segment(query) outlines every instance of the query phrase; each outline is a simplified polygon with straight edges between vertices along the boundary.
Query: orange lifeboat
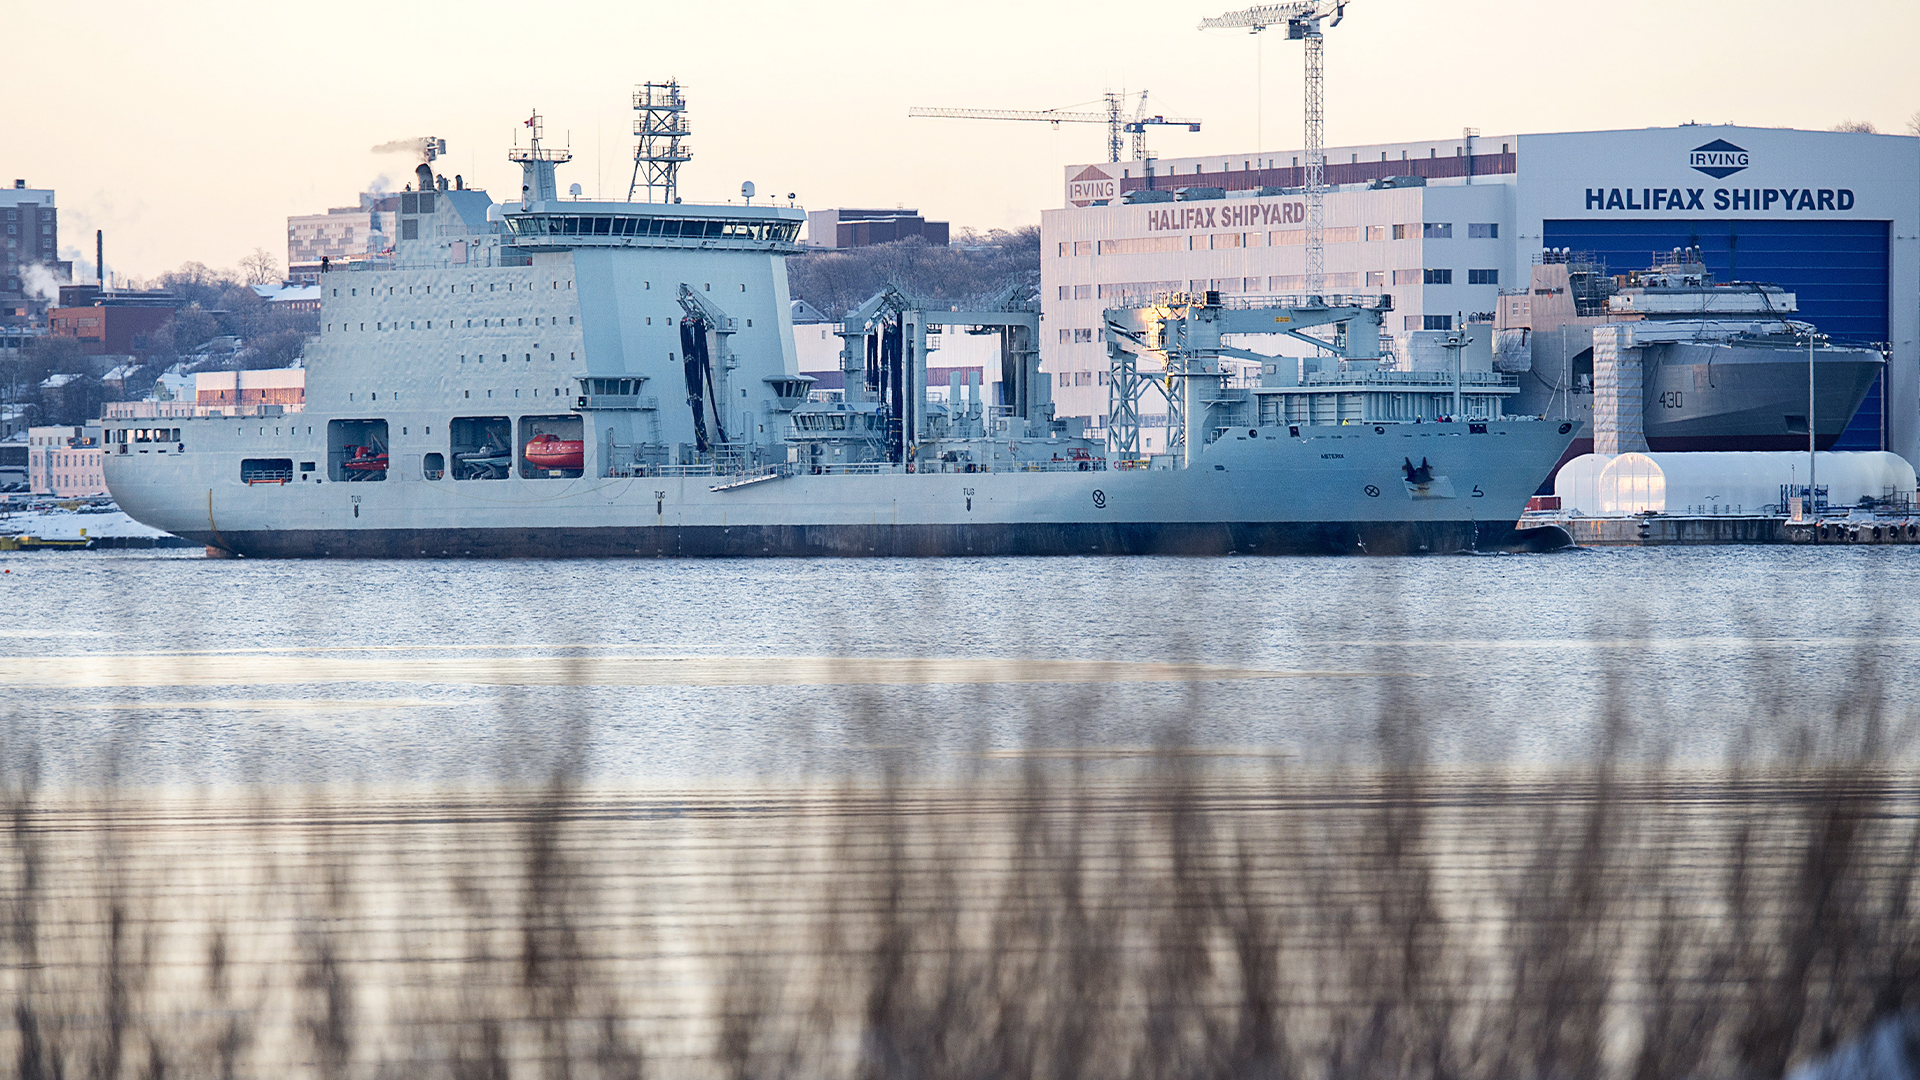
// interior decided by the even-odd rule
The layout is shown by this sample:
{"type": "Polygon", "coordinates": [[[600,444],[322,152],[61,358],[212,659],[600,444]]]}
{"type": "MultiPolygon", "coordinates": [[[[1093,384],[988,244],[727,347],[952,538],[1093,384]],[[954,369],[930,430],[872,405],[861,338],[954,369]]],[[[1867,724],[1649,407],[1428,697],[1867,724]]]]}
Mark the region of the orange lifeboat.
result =
{"type": "Polygon", "coordinates": [[[385,450],[376,446],[348,446],[351,455],[341,463],[343,469],[358,473],[385,472],[389,465],[389,456],[385,450]]]}
{"type": "Polygon", "coordinates": [[[524,448],[524,455],[527,462],[536,468],[570,470],[580,470],[583,466],[583,442],[579,440],[564,440],[552,433],[543,433],[530,440],[524,448]]]}

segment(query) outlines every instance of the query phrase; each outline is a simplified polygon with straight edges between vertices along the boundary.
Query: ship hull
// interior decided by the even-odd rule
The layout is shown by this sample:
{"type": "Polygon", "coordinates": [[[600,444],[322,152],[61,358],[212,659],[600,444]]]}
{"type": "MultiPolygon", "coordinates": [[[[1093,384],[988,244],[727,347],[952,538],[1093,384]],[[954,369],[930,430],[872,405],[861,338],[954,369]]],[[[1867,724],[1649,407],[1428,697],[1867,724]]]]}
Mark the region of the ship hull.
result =
{"type": "Polygon", "coordinates": [[[1567,545],[1567,538],[1533,530],[1516,531],[1509,522],[1348,522],[1296,523],[1247,522],[1008,525],[763,526],[554,529],[443,529],[190,531],[186,537],[220,551],[255,558],[717,558],[906,557],[1322,555],[1360,554],[1398,555],[1550,550],[1567,545]]]}
{"type": "Polygon", "coordinates": [[[743,484],[740,477],[700,475],[483,480],[409,479],[401,466],[384,481],[246,484],[239,479],[253,430],[216,421],[187,427],[181,449],[168,454],[108,454],[107,482],[123,509],[140,521],[232,554],[260,557],[409,558],[510,557],[853,557],[1435,553],[1554,545],[1543,534],[1517,541],[1510,533],[1525,504],[1580,428],[1567,422],[1518,421],[1314,428],[1242,429],[1207,446],[1187,469],[815,474],[797,469],[743,484]],[[1408,464],[1425,465],[1431,481],[1407,482],[1408,464]]]}
{"type": "MultiPolygon", "coordinates": [[[[1649,346],[1644,350],[1642,428],[1649,449],[1658,452],[1805,450],[1807,443],[1807,355],[1803,349],[1681,342],[1649,346]]],[[[1553,334],[1536,335],[1534,369],[1521,376],[1521,392],[1510,405],[1511,411],[1566,417],[1590,424],[1593,404],[1591,388],[1567,387],[1567,372],[1591,371],[1585,328],[1568,329],[1572,360],[1562,363],[1563,347],[1553,334]]],[[[1818,449],[1830,449],[1850,424],[1883,367],[1879,353],[1867,349],[1827,347],[1816,351],[1815,435],[1818,449]]],[[[1575,448],[1578,453],[1591,452],[1590,438],[1575,448]]]]}

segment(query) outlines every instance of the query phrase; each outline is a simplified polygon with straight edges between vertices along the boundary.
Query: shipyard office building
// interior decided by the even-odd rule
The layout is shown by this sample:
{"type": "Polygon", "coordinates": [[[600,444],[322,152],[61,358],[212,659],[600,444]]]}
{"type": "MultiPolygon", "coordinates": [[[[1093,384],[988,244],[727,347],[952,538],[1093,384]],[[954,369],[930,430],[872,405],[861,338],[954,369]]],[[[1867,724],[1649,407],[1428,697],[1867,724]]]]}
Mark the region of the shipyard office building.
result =
{"type": "MultiPolygon", "coordinates": [[[[1920,464],[1920,138],[1879,135],[1691,125],[1643,130],[1468,137],[1440,141],[1329,148],[1327,155],[1325,290],[1331,293],[1386,293],[1393,299],[1387,327],[1399,357],[1407,356],[1407,332],[1491,318],[1500,291],[1527,288],[1531,265],[1546,247],[1595,253],[1615,275],[1649,267],[1654,254],[1696,244],[1717,280],[1771,281],[1798,295],[1799,315],[1842,344],[1886,345],[1890,362],[1836,449],[1890,449],[1920,464]]],[[[1101,314],[1105,307],[1158,292],[1218,290],[1224,294],[1299,294],[1304,286],[1304,199],[1295,189],[1304,182],[1300,153],[1286,152],[1067,166],[1065,206],[1042,213],[1042,360],[1054,379],[1057,413],[1103,427],[1109,408],[1101,314]],[[1202,197],[1128,204],[1128,193],[1149,188],[1202,197]]],[[[1305,350],[1278,338],[1250,344],[1257,351],[1296,356],[1305,350]]]]}

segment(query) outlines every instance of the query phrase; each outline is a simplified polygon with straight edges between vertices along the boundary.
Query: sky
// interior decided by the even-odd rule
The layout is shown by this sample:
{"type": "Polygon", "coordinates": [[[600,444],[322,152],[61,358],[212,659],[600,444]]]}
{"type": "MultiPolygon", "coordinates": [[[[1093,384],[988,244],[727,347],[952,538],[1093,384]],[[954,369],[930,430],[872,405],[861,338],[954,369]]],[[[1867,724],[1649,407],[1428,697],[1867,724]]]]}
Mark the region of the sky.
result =
{"type": "MultiPolygon", "coordinates": [[[[632,166],[631,90],[648,79],[678,78],[690,103],[694,157],[680,178],[686,201],[737,199],[741,181],[810,207],[908,206],[960,228],[1018,228],[1061,203],[1061,166],[1104,159],[1104,126],[908,119],[909,105],[1039,109],[1095,105],[1105,90],[1150,91],[1151,111],[1202,118],[1202,132],[1154,128],[1148,144],[1165,157],[1296,149],[1301,143],[1302,51],[1279,32],[1199,31],[1196,24],[1242,0],[928,3],[596,2],[285,5],[223,0],[94,0],[82,5],[0,0],[0,24],[21,47],[8,49],[9,107],[0,110],[0,180],[57,189],[62,255],[91,277],[93,230],[104,229],[111,273],[146,278],[191,261],[230,268],[257,247],[285,262],[285,217],[349,204],[382,178],[395,190],[410,178],[411,158],[370,152],[376,144],[430,134],[449,143],[439,167],[505,198],[520,182],[505,154],[532,109],[544,114],[549,143],[573,149],[559,183],[624,199],[632,166]]],[[[1720,123],[1822,129],[1853,119],[1899,134],[1920,107],[1920,67],[1910,62],[1920,1],[1869,0],[1821,6],[1765,0],[1545,3],[1535,0],[1352,0],[1342,24],[1327,33],[1327,145],[1446,138],[1470,125],[1491,134],[1720,123]]]]}

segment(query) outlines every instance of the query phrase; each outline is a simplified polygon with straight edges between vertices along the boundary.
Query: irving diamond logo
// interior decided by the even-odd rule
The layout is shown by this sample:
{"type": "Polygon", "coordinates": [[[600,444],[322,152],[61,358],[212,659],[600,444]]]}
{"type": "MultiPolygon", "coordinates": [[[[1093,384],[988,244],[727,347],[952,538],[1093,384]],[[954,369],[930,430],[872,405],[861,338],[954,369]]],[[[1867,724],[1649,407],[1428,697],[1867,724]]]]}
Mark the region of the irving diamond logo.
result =
{"type": "Polygon", "coordinates": [[[1715,179],[1722,179],[1747,168],[1750,164],[1748,151],[1724,140],[1715,140],[1689,152],[1687,165],[1715,179]]]}
{"type": "Polygon", "coordinates": [[[1119,196],[1117,182],[1105,172],[1093,166],[1089,166],[1069,180],[1067,198],[1075,206],[1085,207],[1096,202],[1111,201],[1119,196]]]}

